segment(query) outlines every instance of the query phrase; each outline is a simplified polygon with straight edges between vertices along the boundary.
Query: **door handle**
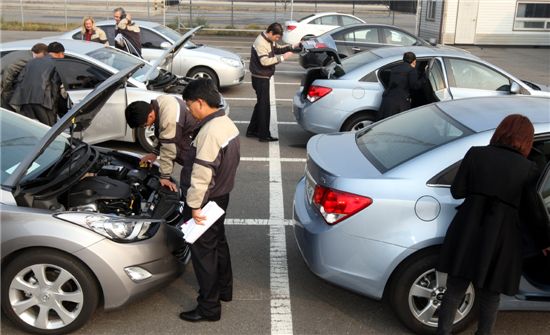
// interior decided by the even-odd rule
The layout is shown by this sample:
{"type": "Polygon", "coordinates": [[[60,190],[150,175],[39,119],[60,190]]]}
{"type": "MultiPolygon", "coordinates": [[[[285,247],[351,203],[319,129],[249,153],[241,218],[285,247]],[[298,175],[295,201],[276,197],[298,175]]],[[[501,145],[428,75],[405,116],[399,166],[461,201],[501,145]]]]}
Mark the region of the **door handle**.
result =
{"type": "Polygon", "coordinates": [[[352,47],[352,50],[356,52],[362,51],[361,50],[361,48],[357,47],[352,47]]]}

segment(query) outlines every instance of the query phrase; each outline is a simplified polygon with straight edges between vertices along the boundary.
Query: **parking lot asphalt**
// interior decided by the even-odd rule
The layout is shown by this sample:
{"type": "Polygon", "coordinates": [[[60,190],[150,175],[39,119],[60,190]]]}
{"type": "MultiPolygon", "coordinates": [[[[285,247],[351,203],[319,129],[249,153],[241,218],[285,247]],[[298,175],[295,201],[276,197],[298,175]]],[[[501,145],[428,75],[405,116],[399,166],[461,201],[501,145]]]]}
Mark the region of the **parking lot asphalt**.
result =
{"type": "MultiPolygon", "coordinates": [[[[191,265],[181,277],[165,288],[119,310],[107,312],[98,310],[90,322],[75,334],[342,334],[409,334],[408,330],[403,327],[386,305],[340,288],[321,280],[308,270],[295,243],[291,223],[294,186],[304,173],[305,147],[311,135],[302,130],[293,120],[291,100],[304,72],[294,59],[279,65],[274,80],[275,94],[273,108],[275,119],[273,132],[280,137],[280,142],[260,143],[254,139],[241,137],[241,159],[235,189],[232,193],[227,218],[227,232],[232,258],[234,278],[234,301],[222,304],[222,321],[193,324],[179,320],[178,312],[193,308],[198,287],[191,265]]],[[[494,59],[486,59],[523,78],[549,85],[550,49],[510,48],[484,48],[472,47],[471,53],[482,52],[494,59]],[[536,66],[539,70],[529,69],[536,66]]],[[[500,312],[494,334],[550,334],[549,314],[540,312],[500,312]]],[[[242,84],[222,91],[231,107],[231,117],[244,135],[255,101],[248,73],[242,84]]],[[[247,60],[253,38],[203,37],[199,36],[194,40],[238,53],[247,60]]],[[[2,334],[22,334],[3,318],[0,329],[2,334]]],[[[139,151],[138,146],[108,141],[105,146],[139,151]]],[[[28,38],[26,34],[1,32],[1,40],[28,38]]],[[[466,333],[473,333],[475,327],[470,327],[466,333]]]]}

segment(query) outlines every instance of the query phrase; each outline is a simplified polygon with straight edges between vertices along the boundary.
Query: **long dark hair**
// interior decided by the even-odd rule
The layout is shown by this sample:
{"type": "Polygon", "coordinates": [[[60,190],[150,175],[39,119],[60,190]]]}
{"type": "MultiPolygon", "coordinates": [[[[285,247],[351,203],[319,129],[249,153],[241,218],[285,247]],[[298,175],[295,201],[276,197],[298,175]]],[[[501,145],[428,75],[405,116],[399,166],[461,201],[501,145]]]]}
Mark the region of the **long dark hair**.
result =
{"type": "Polygon", "coordinates": [[[511,147],[519,151],[523,156],[527,157],[532,147],[534,135],[534,127],[530,120],[525,116],[518,114],[512,114],[503,119],[496,129],[490,141],[490,145],[502,145],[511,147]]]}

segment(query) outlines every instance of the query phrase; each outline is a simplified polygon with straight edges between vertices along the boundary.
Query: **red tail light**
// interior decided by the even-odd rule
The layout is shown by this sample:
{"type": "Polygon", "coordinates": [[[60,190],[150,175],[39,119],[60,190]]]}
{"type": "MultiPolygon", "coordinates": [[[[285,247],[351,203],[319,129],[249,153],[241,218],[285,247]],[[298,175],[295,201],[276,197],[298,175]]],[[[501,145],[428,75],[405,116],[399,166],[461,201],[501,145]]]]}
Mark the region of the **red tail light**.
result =
{"type": "Polygon", "coordinates": [[[327,48],[327,45],[324,43],[317,43],[315,46],[315,48],[327,48]]]}
{"type": "Polygon", "coordinates": [[[332,90],[331,88],[320,86],[311,85],[309,88],[307,95],[307,99],[311,102],[314,102],[318,100],[331,92],[332,90]]]}
{"type": "Polygon", "coordinates": [[[327,223],[333,225],[351,216],[373,203],[372,199],[367,197],[328,188],[316,184],[312,200],[313,204],[317,207],[327,223]]]}
{"type": "Polygon", "coordinates": [[[297,26],[295,25],[289,25],[286,27],[287,31],[291,31],[295,29],[297,26]]]}

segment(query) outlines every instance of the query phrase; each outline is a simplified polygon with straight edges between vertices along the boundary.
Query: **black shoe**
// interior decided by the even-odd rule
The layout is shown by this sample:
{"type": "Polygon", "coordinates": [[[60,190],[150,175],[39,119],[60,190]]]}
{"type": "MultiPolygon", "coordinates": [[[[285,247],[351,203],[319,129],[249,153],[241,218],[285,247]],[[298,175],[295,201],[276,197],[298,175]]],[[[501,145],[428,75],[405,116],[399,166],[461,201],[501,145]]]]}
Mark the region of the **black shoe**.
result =
{"type": "Polygon", "coordinates": [[[269,137],[265,137],[259,138],[260,143],[261,142],[269,142],[278,141],[278,138],[273,137],[271,136],[267,136],[269,137]]]}
{"type": "Polygon", "coordinates": [[[220,320],[220,316],[214,317],[207,317],[200,314],[196,309],[187,312],[183,312],[179,314],[180,319],[187,321],[193,322],[208,321],[216,321],[220,320]]]}
{"type": "Polygon", "coordinates": [[[224,296],[220,295],[220,297],[219,297],[221,301],[226,302],[228,302],[232,301],[232,296],[224,296]]]}
{"type": "Polygon", "coordinates": [[[247,131],[246,133],[246,137],[258,137],[258,134],[254,132],[251,132],[247,131]]]}

